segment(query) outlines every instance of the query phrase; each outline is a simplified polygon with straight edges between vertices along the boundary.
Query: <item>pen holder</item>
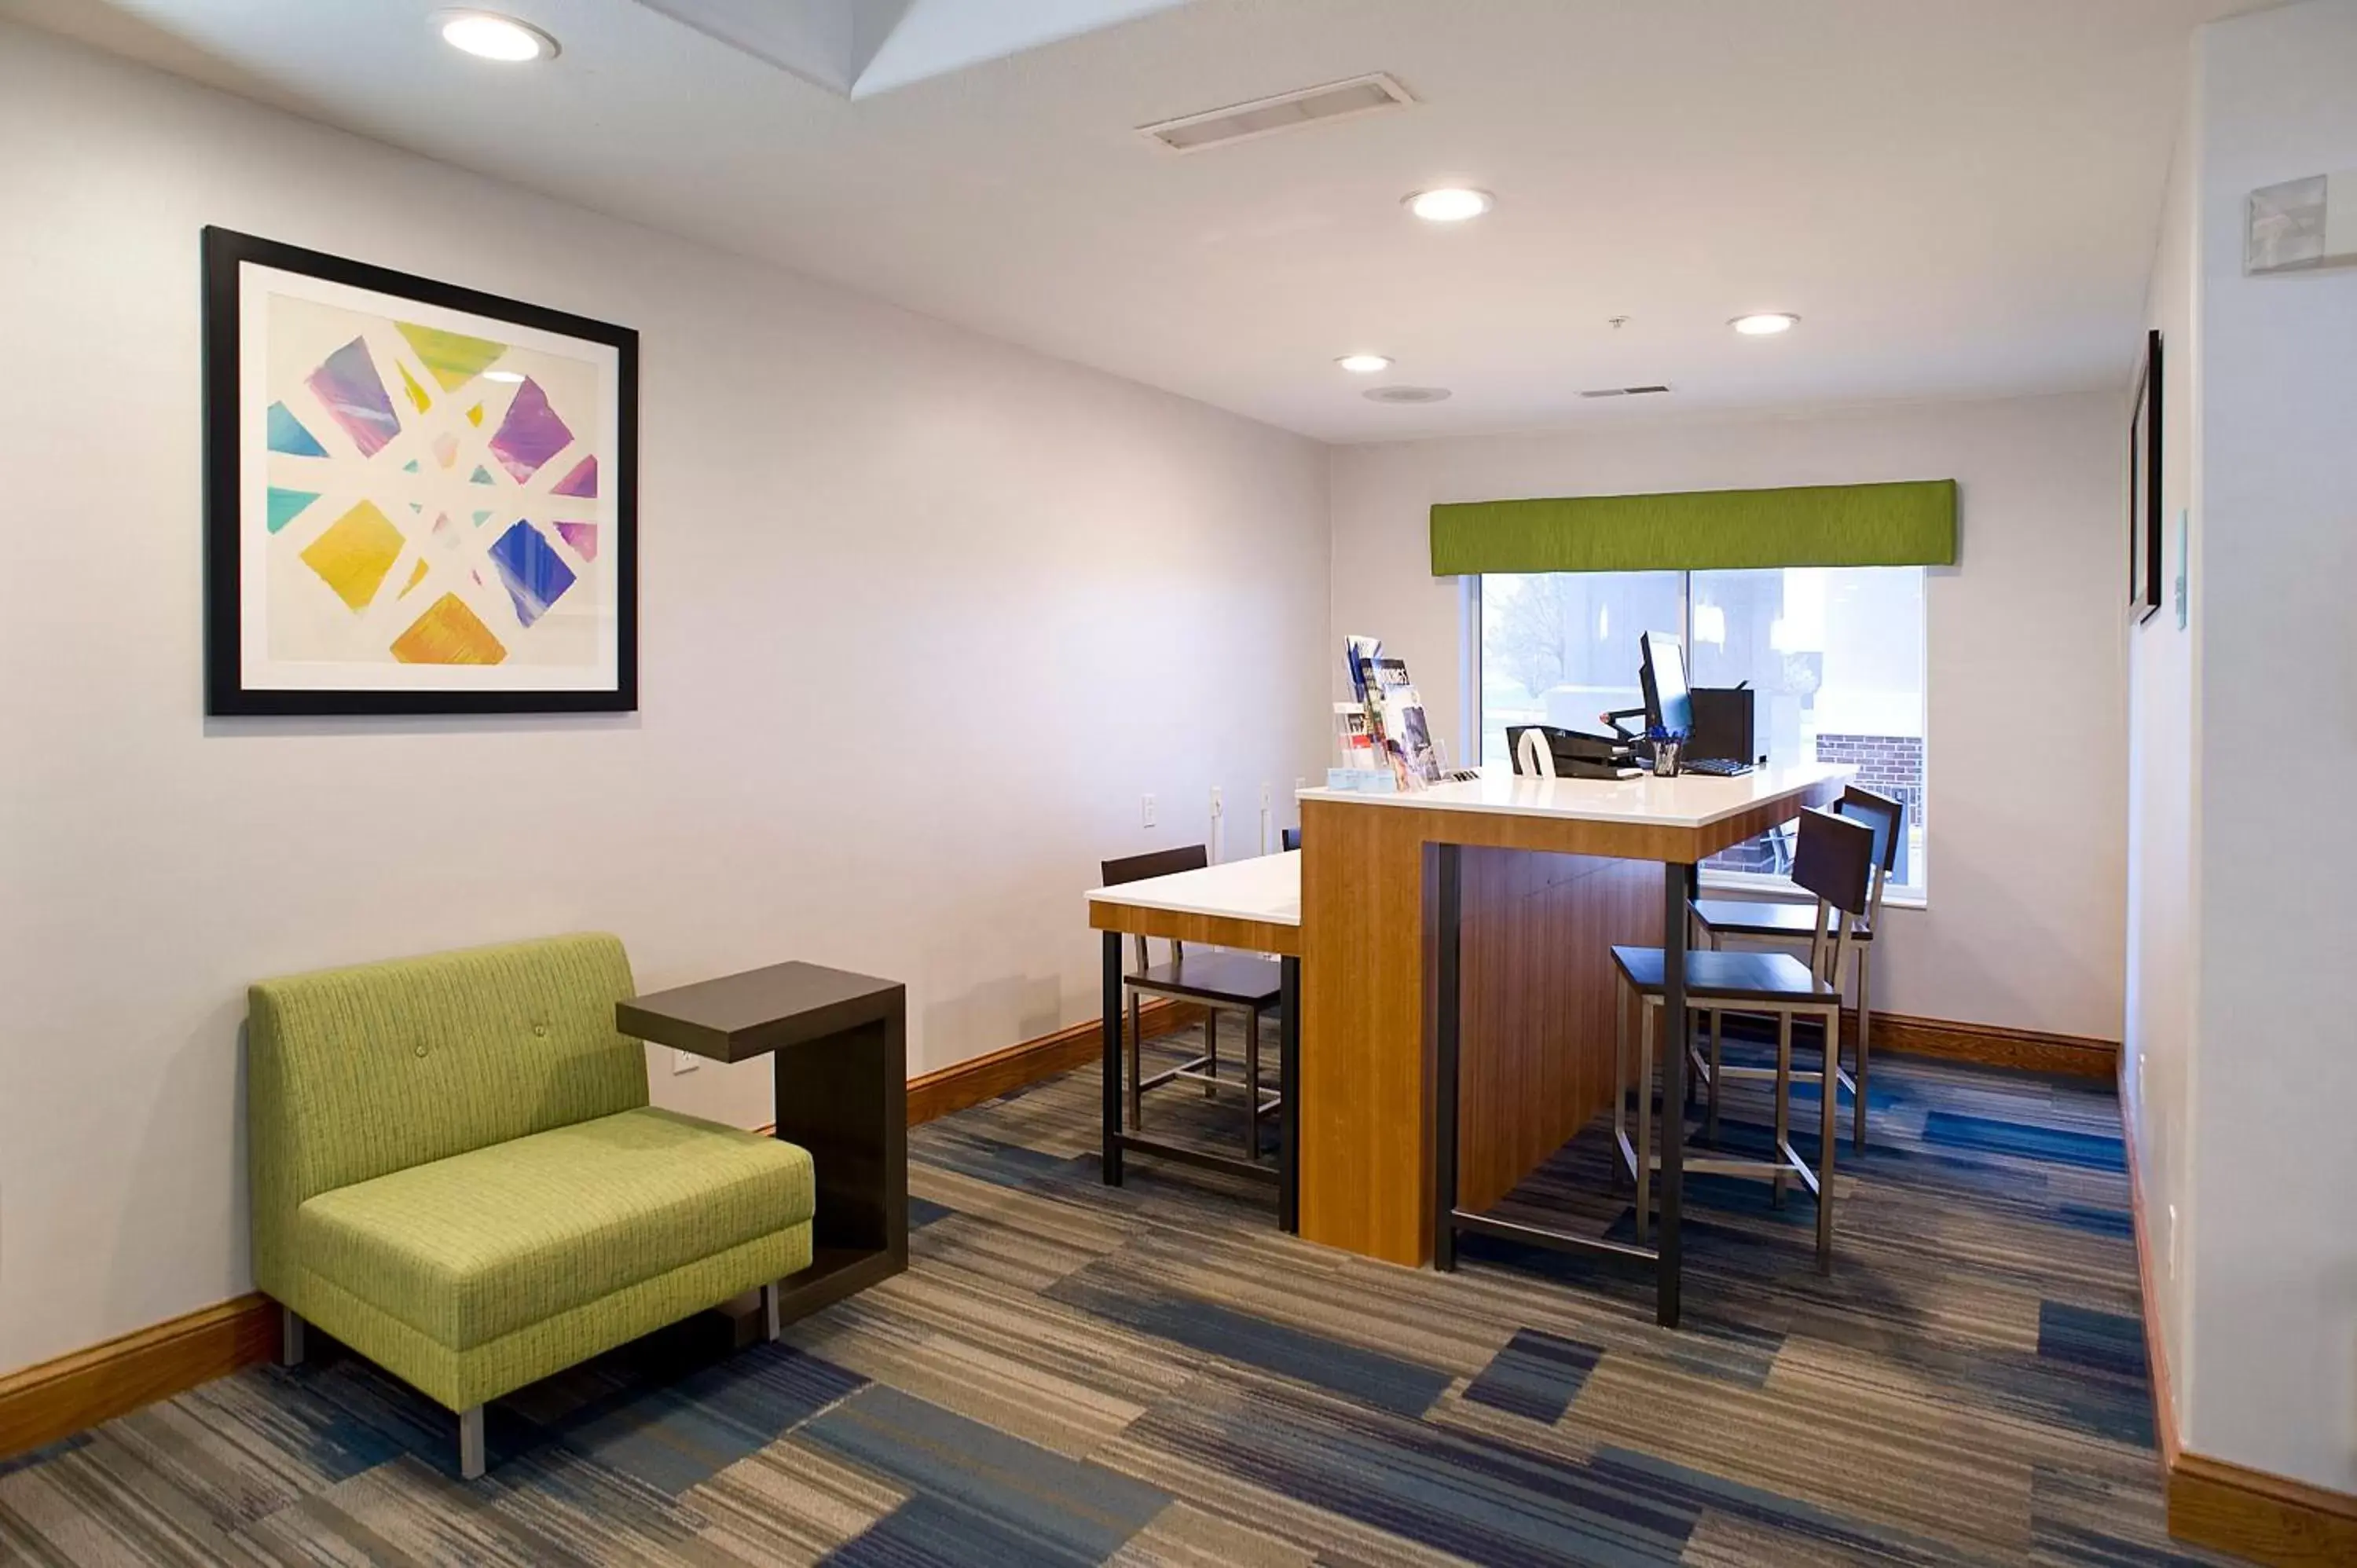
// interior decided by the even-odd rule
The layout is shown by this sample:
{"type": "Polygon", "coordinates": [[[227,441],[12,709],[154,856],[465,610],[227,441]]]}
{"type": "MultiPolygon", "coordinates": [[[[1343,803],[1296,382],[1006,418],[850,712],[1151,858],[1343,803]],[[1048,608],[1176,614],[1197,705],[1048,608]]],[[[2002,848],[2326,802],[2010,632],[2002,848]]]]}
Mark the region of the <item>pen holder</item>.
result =
{"type": "Polygon", "coordinates": [[[1659,739],[1652,743],[1652,773],[1659,778],[1674,778],[1679,775],[1682,742],[1676,739],[1659,739]]]}

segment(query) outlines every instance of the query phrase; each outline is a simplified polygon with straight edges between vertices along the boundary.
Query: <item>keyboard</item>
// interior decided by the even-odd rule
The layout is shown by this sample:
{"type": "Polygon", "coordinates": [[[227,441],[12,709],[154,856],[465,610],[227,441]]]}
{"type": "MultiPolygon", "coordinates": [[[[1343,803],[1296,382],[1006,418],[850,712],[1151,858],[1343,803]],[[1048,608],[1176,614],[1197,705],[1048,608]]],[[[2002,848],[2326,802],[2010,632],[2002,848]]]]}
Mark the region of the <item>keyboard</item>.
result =
{"type": "Polygon", "coordinates": [[[1680,768],[1684,772],[1720,778],[1730,778],[1746,774],[1752,770],[1752,764],[1734,759],[1703,758],[1681,761],[1680,768]]]}

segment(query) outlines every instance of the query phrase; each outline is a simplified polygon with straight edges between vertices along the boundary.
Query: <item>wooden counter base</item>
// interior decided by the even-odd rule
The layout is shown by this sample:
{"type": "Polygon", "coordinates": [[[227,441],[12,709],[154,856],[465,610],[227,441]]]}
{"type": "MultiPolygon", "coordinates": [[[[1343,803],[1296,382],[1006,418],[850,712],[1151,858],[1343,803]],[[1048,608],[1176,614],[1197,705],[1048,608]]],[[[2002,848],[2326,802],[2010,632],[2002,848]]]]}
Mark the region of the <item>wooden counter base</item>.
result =
{"type": "Polygon", "coordinates": [[[1431,1262],[1434,1228],[1434,1002],[1426,978],[1436,969],[1436,901],[1427,896],[1442,842],[1467,846],[1461,859],[1462,1039],[1458,1205],[1475,1210],[1495,1203],[1609,1102],[1616,994],[1609,950],[1615,943],[1659,944],[1663,938],[1662,863],[1692,864],[1840,794],[1838,779],[1801,787],[1741,814],[1698,828],[1303,799],[1300,1233],[1308,1239],[1411,1267],[1431,1262]]]}

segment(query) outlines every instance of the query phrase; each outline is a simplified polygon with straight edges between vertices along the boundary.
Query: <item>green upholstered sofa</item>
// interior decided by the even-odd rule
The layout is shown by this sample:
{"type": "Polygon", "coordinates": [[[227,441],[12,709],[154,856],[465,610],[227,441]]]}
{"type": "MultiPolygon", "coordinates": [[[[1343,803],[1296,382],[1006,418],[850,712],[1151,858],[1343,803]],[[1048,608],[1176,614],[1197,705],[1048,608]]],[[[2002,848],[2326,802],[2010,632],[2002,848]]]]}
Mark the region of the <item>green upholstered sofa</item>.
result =
{"type": "Polygon", "coordinates": [[[251,988],[248,1098],[253,1269],[257,1285],[285,1312],[287,1359],[299,1359],[306,1319],[459,1414],[461,1473],[481,1474],[483,1402],[758,1286],[775,1333],[777,1282],[811,1262],[814,1188],[811,1155],[790,1144],[651,1108],[642,1046],[617,1033],[614,1005],[634,991],[619,940],[584,934],[272,980],[251,988]]]}

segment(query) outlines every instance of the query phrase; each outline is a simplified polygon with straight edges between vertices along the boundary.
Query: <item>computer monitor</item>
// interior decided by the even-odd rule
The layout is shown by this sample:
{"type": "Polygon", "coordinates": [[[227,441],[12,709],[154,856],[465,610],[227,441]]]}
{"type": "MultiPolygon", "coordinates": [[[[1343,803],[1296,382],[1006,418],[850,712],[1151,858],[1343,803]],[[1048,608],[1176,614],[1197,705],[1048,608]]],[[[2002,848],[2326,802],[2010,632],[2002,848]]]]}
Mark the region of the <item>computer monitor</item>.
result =
{"type": "Polygon", "coordinates": [[[1690,735],[1694,726],[1694,713],[1679,643],[1668,635],[1648,632],[1641,636],[1641,676],[1648,729],[1658,727],[1678,736],[1690,735]]]}

